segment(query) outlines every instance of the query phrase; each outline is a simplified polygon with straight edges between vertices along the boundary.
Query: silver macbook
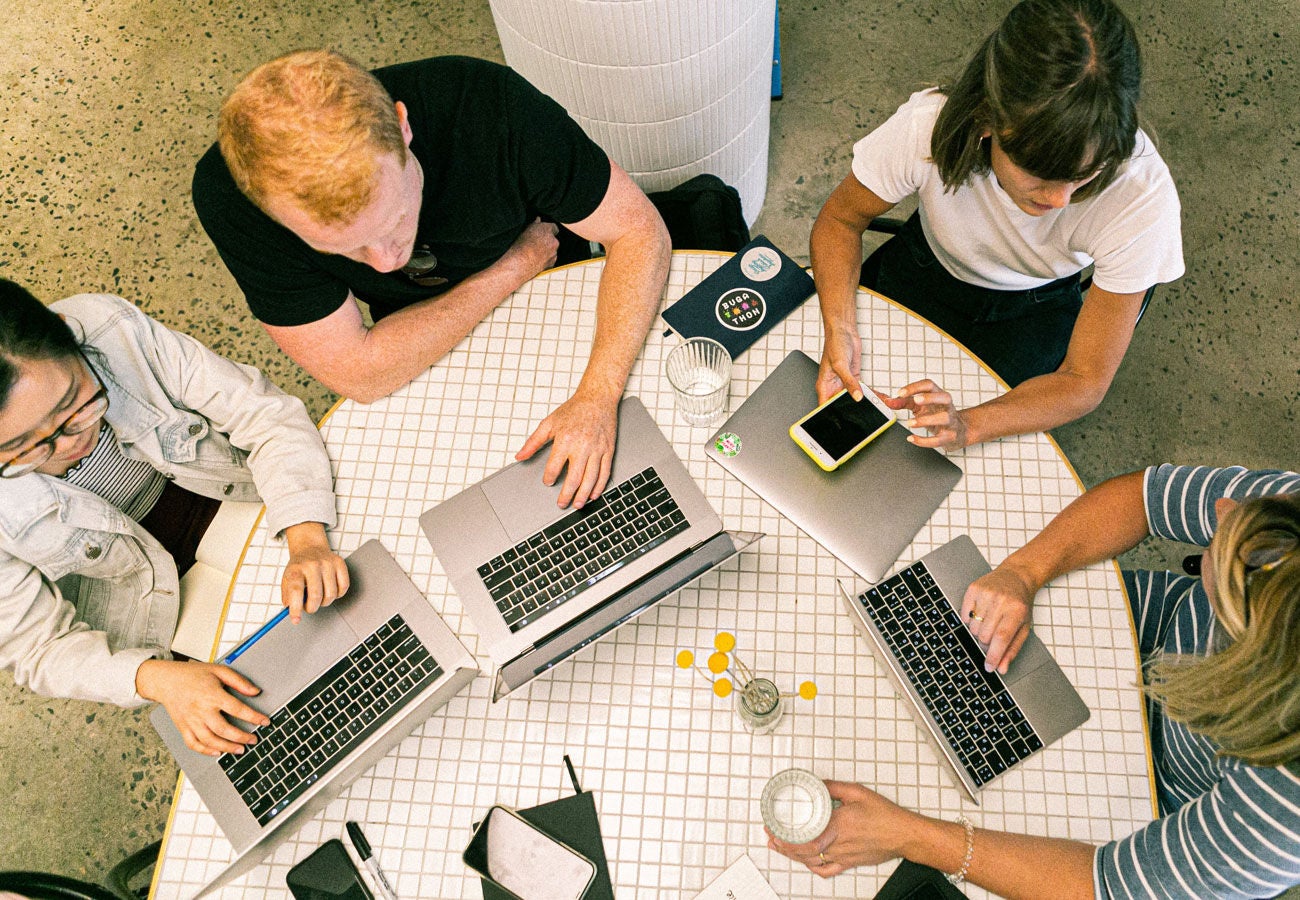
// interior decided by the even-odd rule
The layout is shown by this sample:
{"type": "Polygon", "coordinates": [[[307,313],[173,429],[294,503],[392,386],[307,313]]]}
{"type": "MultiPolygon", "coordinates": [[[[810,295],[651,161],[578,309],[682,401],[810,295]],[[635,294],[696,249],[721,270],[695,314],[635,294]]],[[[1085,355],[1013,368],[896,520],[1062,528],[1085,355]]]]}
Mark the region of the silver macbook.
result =
{"type": "Polygon", "coordinates": [[[294,624],[284,621],[272,628],[229,664],[263,690],[244,702],[271,718],[270,724],[257,730],[258,742],[239,755],[206,756],[189,750],[163,707],[157,706],[150,715],[153,724],[237,853],[235,860],[197,896],[202,896],[247,872],[478,675],[476,662],[380,543],[372,539],[347,558],[351,585],[345,597],[294,624]]]}
{"type": "Polygon", "coordinates": [[[875,586],[852,590],[839,583],[846,609],[903,698],[907,700],[920,728],[935,747],[943,765],[968,799],[977,803],[976,792],[1020,761],[1059,739],[1089,719],[1089,710],[1039,638],[1032,631],[1004,676],[984,671],[984,651],[958,615],[968,585],[991,569],[969,536],[958,537],[875,586]]]}
{"type": "Polygon", "coordinates": [[[419,520],[447,575],[479,631],[498,672],[493,697],[498,700],[756,541],[760,534],[725,532],[721,521],[639,399],[630,396],[620,403],[618,439],[610,476],[601,497],[578,510],[558,508],[557,501],[562,479],[549,488],[541,481],[547,453],[511,465],[425,512],[419,520]]]}
{"type": "Polygon", "coordinates": [[[833,472],[824,471],[790,438],[788,427],[815,407],[818,364],[801,351],[792,351],[708,441],[707,452],[716,461],[863,578],[875,583],[883,577],[961,478],[961,470],[938,451],[914,446],[906,440],[909,430],[896,424],[833,472]]]}

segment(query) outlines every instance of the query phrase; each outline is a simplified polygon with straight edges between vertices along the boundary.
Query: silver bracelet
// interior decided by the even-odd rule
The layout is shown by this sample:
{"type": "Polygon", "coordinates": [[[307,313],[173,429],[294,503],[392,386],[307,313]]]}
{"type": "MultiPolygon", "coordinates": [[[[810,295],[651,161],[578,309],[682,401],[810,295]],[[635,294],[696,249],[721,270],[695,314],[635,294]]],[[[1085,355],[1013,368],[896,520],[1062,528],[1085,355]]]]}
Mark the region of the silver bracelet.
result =
{"type": "Polygon", "coordinates": [[[965,880],[973,858],[974,850],[974,825],[963,815],[959,815],[955,821],[964,827],[966,842],[966,851],[959,870],[954,873],[945,873],[944,876],[951,885],[959,885],[965,880]]]}

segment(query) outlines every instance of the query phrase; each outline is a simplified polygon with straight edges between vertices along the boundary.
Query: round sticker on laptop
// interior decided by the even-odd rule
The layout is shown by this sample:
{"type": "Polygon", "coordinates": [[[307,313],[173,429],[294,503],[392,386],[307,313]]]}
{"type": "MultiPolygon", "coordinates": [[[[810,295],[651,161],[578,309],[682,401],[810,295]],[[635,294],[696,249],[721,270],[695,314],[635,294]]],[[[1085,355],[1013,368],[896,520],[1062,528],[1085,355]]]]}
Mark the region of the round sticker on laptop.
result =
{"type": "Polygon", "coordinates": [[[766,304],[764,298],[752,288],[734,288],[721,295],[717,302],[715,312],[718,322],[730,330],[745,331],[755,328],[763,321],[766,313],[766,304]]]}
{"type": "Polygon", "coordinates": [[[739,436],[733,433],[725,432],[718,436],[715,442],[715,450],[721,455],[728,458],[737,456],[741,450],[741,440],[739,436]]]}
{"type": "Polygon", "coordinates": [[[754,281],[766,281],[778,274],[781,268],[781,257],[773,248],[758,246],[746,251],[741,260],[741,270],[750,279],[754,281]]]}

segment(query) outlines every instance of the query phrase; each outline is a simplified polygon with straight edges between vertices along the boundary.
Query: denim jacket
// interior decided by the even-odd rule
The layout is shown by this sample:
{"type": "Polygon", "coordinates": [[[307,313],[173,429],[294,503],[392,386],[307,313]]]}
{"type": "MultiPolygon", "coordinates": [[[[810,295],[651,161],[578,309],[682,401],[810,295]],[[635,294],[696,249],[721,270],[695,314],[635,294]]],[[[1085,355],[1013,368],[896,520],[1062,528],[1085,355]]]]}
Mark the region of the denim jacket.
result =
{"type": "MultiPolygon", "coordinates": [[[[301,401],[282,392],[255,369],[223,359],[189,336],[169,330],[117,296],[83,294],[52,304],[78,335],[111,400],[106,416],[126,457],[146,461],[170,480],[198,494],[219,499],[262,500],[273,535],[301,522],[314,521],[333,527],[336,518],[331,469],[325,448],[301,401]]],[[[145,702],[135,691],[135,671],[145,658],[166,657],[178,616],[178,575],[172,557],[134,521],[102,498],[56,477],[34,472],[0,482],[0,666],[12,671],[17,683],[43,695],[95,700],[130,706],[145,702]]]]}

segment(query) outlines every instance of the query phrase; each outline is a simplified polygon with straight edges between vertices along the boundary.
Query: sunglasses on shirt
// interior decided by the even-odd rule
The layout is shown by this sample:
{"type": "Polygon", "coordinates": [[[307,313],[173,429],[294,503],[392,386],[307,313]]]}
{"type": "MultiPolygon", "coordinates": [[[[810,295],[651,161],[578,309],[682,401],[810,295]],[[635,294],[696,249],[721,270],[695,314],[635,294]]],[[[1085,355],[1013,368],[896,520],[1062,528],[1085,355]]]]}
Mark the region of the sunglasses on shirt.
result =
{"type": "MultiPolygon", "coordinates": [[[[1244,567],[1244,607],[1243,624],[1248,624],[1249,620],[1251,592],[1261,577],[1275,570],[1290,558],[1300,546],[1300,535],[1286,529],[1272,528],[1257,532],[1238,547],[1237,555],[1244,567]]],[[[1188,575],[1201,576],[1202,554],[1184,557],[1182,568],[1188,575]]]]}

